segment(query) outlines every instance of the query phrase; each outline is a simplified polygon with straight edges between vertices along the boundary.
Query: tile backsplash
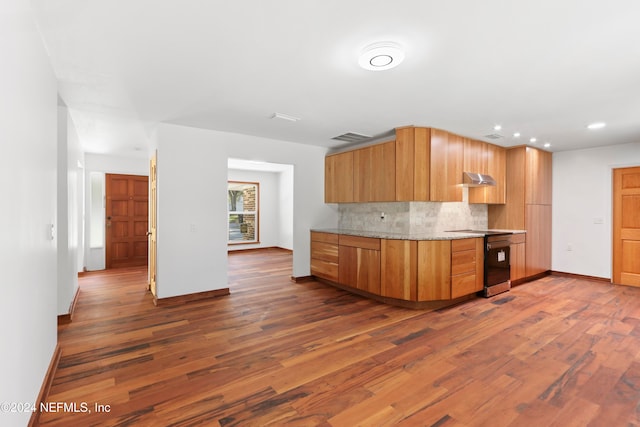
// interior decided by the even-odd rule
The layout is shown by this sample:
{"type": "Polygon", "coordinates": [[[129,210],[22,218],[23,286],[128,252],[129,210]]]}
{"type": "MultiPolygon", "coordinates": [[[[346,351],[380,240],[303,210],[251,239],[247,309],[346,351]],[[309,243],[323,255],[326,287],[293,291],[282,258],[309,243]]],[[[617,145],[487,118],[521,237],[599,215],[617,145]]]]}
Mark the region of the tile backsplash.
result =
{"type": "Polygon", "coordinates": [[[417,233],[464,229],[488,229],[488,208],[486,204],[469,204],[465,202],[385,202],[383,203],[352,203],[339,205],[339,228],[354,230],[394,232],[401,233],[417,233]],[[380,217],[384,214],[384,218],[380,217]]]}

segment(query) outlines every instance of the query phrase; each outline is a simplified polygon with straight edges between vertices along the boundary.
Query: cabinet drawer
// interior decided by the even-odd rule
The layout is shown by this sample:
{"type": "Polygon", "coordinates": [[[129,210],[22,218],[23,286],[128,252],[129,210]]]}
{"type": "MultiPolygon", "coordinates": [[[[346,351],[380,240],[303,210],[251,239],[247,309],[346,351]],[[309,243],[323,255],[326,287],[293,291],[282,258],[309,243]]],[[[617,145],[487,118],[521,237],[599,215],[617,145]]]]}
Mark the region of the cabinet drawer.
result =
{"type": "Polygon", "coordinates": [[[475,273],[476,267],[476,253],[475,249],[458,252],[453,252],[451,256],[452,257],[451,266],[451,272],[452,276],[464,273],[475,273]]]}
{"type": "Polygon", "coordinates": [[[337,234],[320,232],[316,232],[312,231],[311,234],[311,241],[323,242],[337,244],[339,240],[339,235],[337,234]]]}
{"type": "Polygon", "coordinates": [[[464,274],[460,275],[452,276],[451,289],[451,298],[454,299],[462,296],[471,294],[482,289],[482,286],[478,286],[477,278],[475,274],[464,274]]]}
{"type": "Polygon", "coordinates": [[[311,274],[315,276],[323,278],[337,282],[338,280],[338,265],[339,264],[318,259],[311,259],[311,274]]]}
{"type": "Polygon", "coordinates": [[[316,259],[337,263],[338,261],[338,245],[336,244],[315,241],[311,241],[311,258],[316,259]]]}
{"type": "Polygon", "coordinates": [[[344,246],[348,246],[366,249],[380,250],[380,238],[372,238],[355,236],[345,235],[339,235],[339,245],[344,246]]]}
{"type": "Polygon", "coordinates": [[[464,251],[469,250],[475,250],[476,246],[476,238],[469,238],[467,239],[458,239],[452,240],[451,244],[451,248],[452,252],[464,251]]]}

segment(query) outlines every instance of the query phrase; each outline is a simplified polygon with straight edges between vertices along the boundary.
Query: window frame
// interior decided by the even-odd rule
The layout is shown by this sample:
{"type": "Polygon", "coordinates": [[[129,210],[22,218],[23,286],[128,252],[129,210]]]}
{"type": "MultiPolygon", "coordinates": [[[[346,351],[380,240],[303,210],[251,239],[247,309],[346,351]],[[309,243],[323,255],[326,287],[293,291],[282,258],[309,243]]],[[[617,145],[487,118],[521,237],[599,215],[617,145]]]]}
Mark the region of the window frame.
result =
{"type": "Polygon", "coordinates": [[[260,182],[228,180],[227,189],[227,243],[229,246],[233,245],[260,244],[260,182]],[[238,185],[238,184],[255,186],[256,190],[256,194],[255,211],[249,211],[245,210],[239,211],[230,211],[230,197],[231,185],[238,185]],[[230,219],[229,221],[231,215],[255,215],[255,220],[254,231],[255,235],[253,240],[230,240],[231,224],[230,219]]]}

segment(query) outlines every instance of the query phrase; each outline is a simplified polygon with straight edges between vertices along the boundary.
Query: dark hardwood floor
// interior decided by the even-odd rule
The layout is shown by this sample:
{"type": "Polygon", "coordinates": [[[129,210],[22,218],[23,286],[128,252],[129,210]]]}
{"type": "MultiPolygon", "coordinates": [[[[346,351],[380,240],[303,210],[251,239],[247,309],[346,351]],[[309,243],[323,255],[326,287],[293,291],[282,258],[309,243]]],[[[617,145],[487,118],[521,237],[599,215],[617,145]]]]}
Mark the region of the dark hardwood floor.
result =
{"type": "Polygon", "coordinates": [[[290,282],[291,255],[285,251],[269,250],[229,255],[231,296],[172,307],[155,307],[146,288],[146,270],[136,268],[89,274],[80,280],[81,290],[73,322],[59,327],[62,356],[47,402],[76,403],[79,412],[43,413],[40,424],[50,426],[126,425],[145,426],[237,425],[244,426],[286,425],[299,426],[607,426],[640,425],[640,289],[553,275],[515,288],[511,292],[433,312],[414,311],[380,304],[316,282],[297,284],[290,282]],[[82,413],[83,401],[92,412],[82,413]],[[94,405],[104,405],[99,413],[94,405]]]}

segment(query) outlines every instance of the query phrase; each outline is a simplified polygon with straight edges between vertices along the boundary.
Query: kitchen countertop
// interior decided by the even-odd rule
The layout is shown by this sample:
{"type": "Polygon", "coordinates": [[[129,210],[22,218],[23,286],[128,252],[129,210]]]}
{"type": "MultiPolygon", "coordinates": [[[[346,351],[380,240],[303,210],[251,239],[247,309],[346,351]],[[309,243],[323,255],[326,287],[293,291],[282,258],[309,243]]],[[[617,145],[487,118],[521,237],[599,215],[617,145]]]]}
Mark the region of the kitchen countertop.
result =
{"type": "MultiPolygon", "coordinates": [[[[450,240],[481,237],[481,235],[474,233],[462,232],[442,231],[411,233],[400,233],[376,231],[355,230],[341,229],[311,229],[311,231],[355,236],[396,240],[450,240]]],[[[491,229],[487,231],[509,232],[515,234],[522,234],[527,232],[524,230],[501,230],[491,229]]]]}

